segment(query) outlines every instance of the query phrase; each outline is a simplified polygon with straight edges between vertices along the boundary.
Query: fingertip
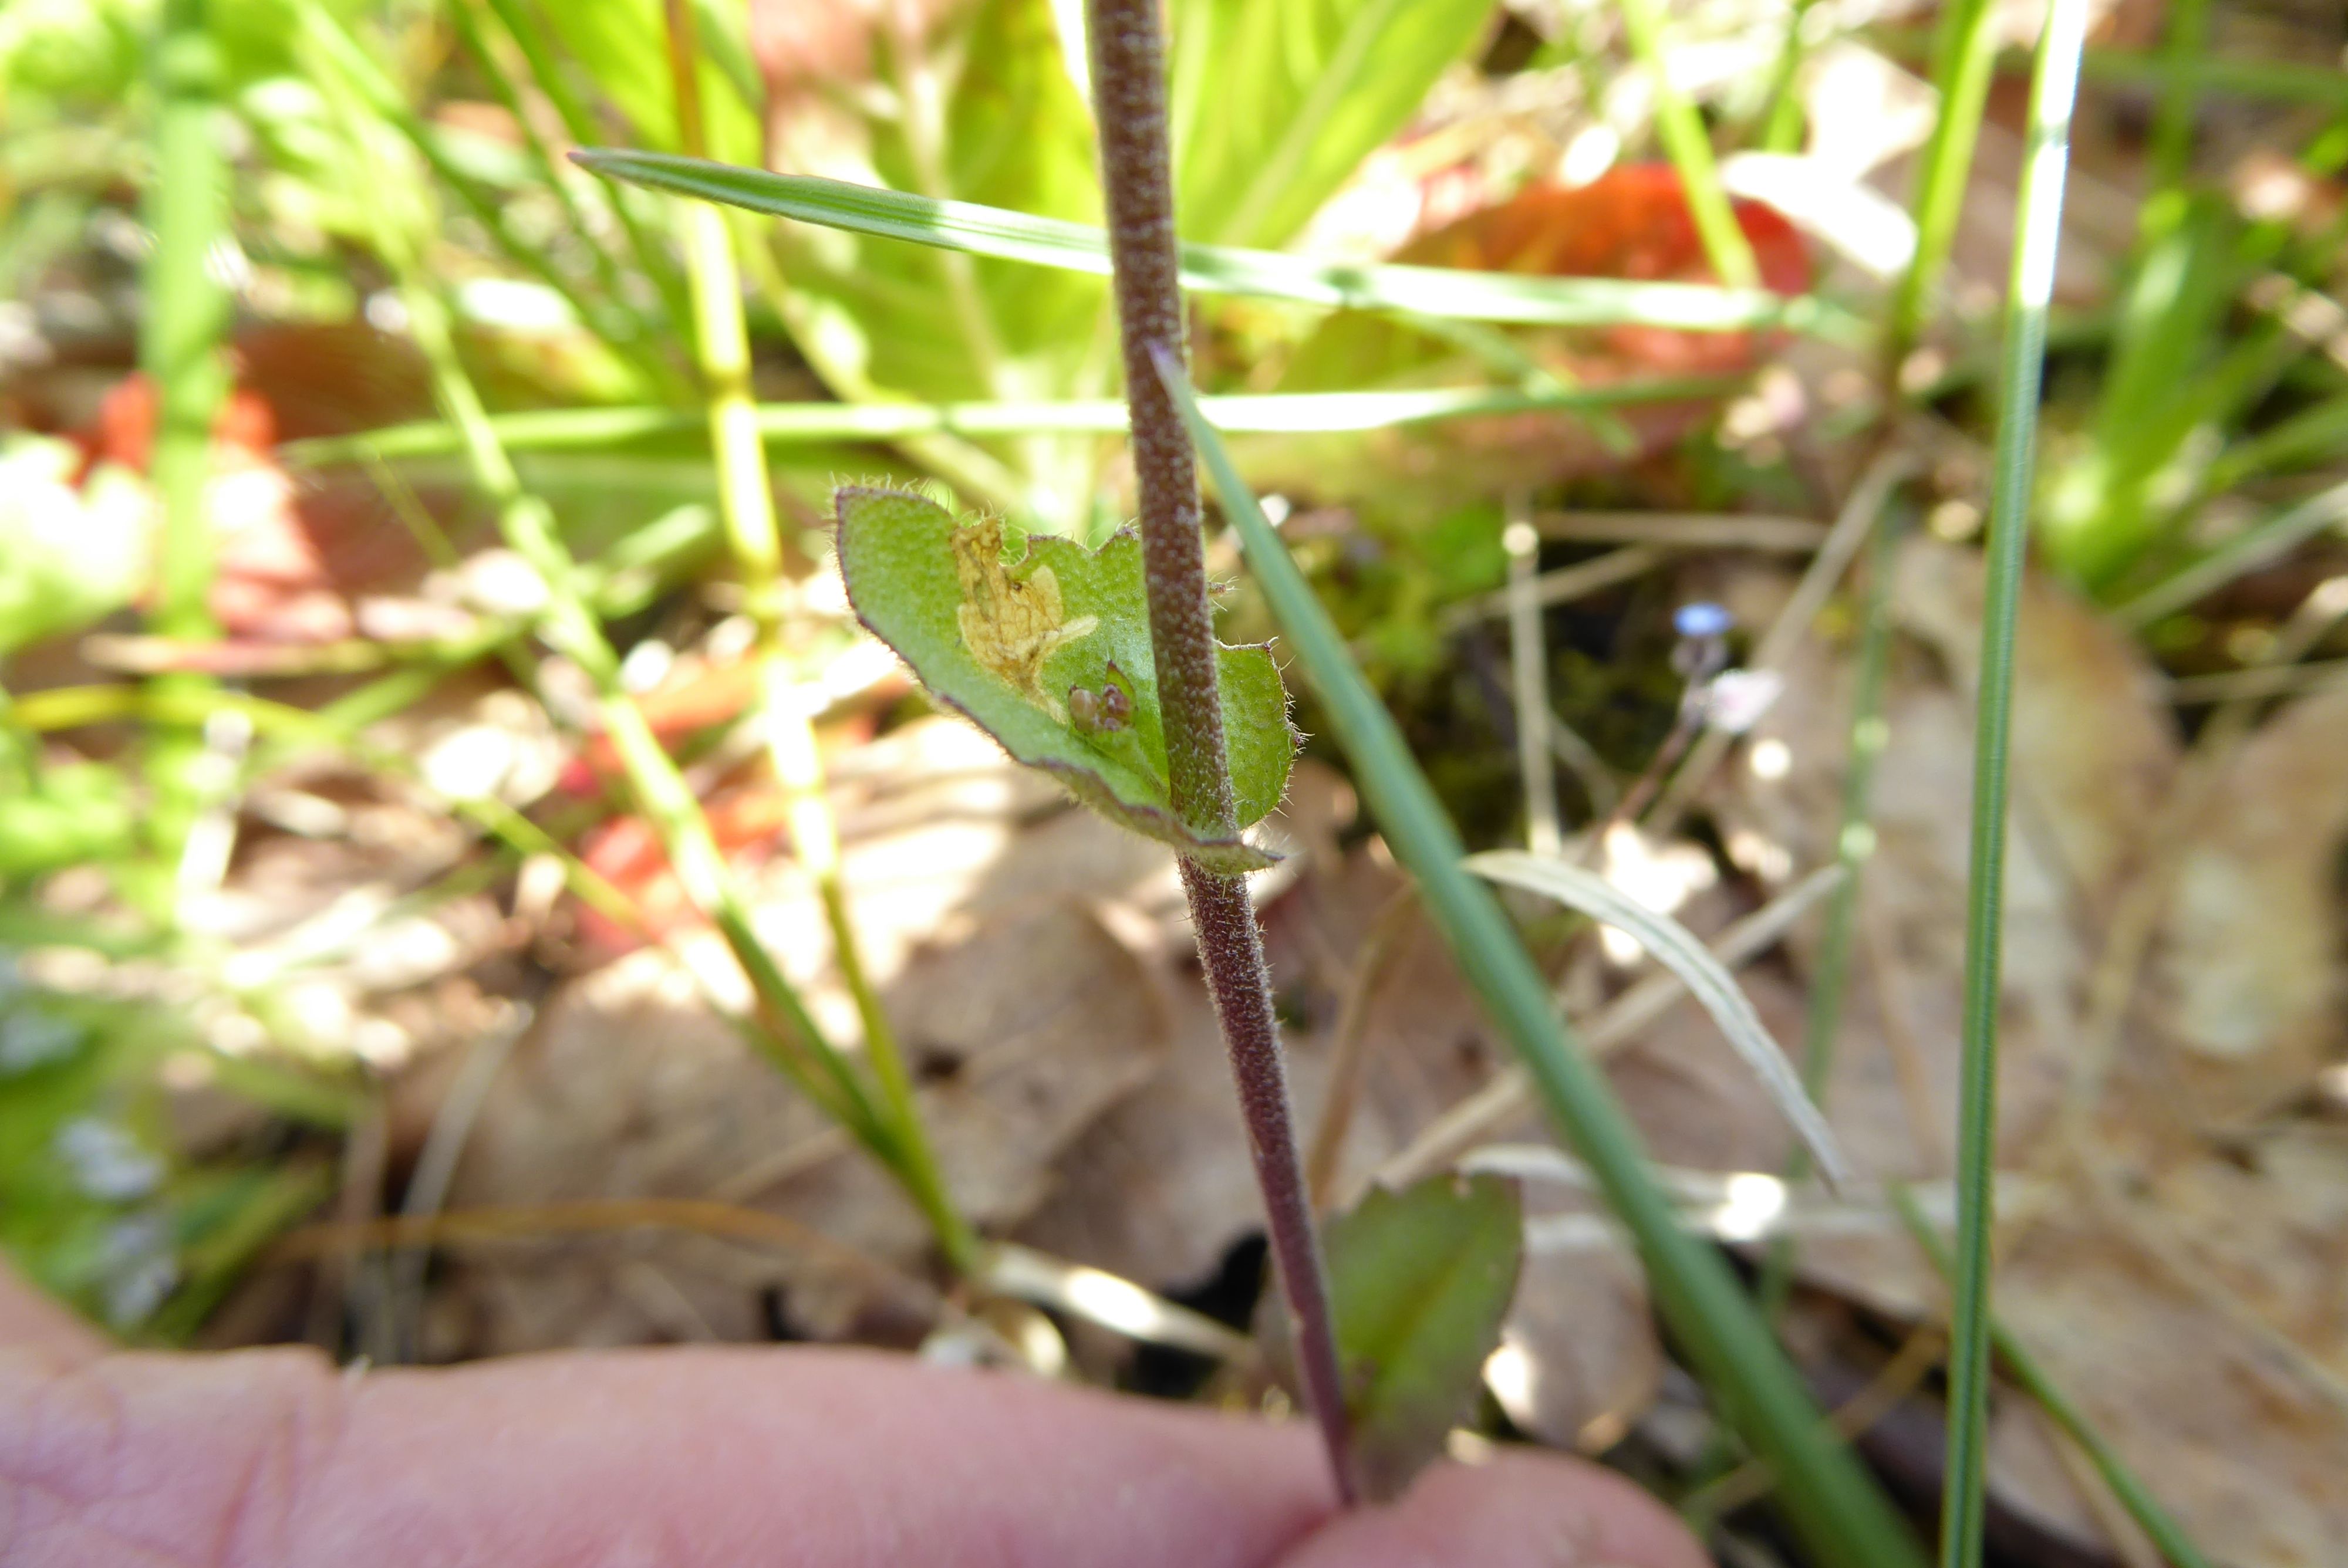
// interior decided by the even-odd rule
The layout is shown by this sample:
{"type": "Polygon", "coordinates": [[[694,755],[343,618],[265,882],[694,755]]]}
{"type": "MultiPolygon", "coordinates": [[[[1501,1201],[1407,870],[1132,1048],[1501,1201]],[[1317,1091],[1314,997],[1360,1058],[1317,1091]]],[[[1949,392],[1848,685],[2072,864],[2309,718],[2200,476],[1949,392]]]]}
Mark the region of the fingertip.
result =
{"type": "Polygon", "coordinates": [[[1707,1568],[1708,1559],[1695,1540],[1671,1512],[1623,1477],[1583,1460],[1519,1450],[1475,1465],[1445,1464],[1428,1471],[1397,1502],[1354,1511],[1333,1521],[1283,1557],[1273,1568],[1434,1568],[1469,1562],[1482,1568],[1707,1568]]]}
{"type": "Polygon", "coordinates": [[[0,1349],[32,1353],[50,1361],[76,1364],[94,1358],[109,1348],[104,1337],[73,1312],[18,1276],[4,1260],[0,1260],[0,1349]]]}

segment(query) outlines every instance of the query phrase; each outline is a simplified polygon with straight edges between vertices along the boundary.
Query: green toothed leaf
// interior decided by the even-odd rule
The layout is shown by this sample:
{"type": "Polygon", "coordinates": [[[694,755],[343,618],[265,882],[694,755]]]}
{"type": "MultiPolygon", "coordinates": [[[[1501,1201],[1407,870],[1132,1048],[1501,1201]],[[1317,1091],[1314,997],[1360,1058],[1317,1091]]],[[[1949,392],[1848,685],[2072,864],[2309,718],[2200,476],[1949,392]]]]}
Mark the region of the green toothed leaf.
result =
{"type": "MultiPolygon", "coordinates": [[[[922,495],[885,489],[843,487],[837,494],[841,569],[852,604],[866,625],[911,665],[929,692],[983,727],[1015,760],[1048,771],[1091,808],[1228,875],[1266,866],[1274,857],[1238,839],[1200,836],[1172,811],[1148,629],[1140,538],[1125,529],[1093,552],[1062,538],[1031,538],[1023,556],[1006,559],[1000,519],[957,517],[922,495]]],[[[1296,743],[1278,670],[1266,647],[1218,647],[1219,672],[1239,828],[1260,820],[1280,803],[1296,743]]]]}

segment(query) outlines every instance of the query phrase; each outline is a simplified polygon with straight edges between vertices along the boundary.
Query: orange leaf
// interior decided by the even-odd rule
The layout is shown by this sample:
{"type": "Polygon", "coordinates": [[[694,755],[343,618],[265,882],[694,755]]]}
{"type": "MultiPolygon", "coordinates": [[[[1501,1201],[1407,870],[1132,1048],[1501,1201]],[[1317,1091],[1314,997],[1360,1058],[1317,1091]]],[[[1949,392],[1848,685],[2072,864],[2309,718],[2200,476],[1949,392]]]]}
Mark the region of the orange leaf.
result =
{"type": "MultiPolygon", "coordinates": [[[[1582,187],[1531,184],[1506,201],[1469,214],[1415,241],[1396,259],[1417,264],[1545,276],[1605,277],[1636,281],[1717,282],[1705,257],[1677,170],[1668,164],[1623,164],[1582,187]]],[[[1643,366],[1681,374],[1729,374],[1750,366],[1757,354],[1754,333],[1695,333],[1627,324],[1610,329],[1605,339],[1616,354],[1643,366]]],[[[1811,267],[1800,235],[1782,215],[1757,201],[1737,200],[1732,209],[1756,257],[1764,286],[1779,294],[1797,295],[1809,287],[1811,267]]]]}

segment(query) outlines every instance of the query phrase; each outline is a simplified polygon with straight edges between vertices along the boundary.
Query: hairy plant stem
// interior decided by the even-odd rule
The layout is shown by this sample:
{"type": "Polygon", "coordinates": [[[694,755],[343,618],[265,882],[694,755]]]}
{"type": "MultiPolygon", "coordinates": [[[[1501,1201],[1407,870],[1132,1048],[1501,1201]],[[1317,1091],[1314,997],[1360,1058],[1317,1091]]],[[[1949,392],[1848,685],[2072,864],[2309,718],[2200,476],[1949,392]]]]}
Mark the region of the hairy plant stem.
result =
{"type": "MultiPolygon", "coordinates": [[[[692,302],[695,347],[717,476],[719,509],[757,630],[756,652],[770,764],[784,794],[792,850],[816,886],[839,967],[858,1012],[878,1100],[876,1109],[898,1151],[901,1176],[932,1226],[950,1266],[966,1276],[978,1263],[977,1237],[952,1198],[919,1112],[892,1025],[867,976],[840,870],[837,827],[830,809],[808,702],[792,678],[782,613],[781,545],[767,465],[752,393],[748,343],[731,230],[725,211],[705,202],[681,202],[677,204],[692,302]]],[[[691,0],[665,0],[666,37],[681,138],[688,154],[703,157],[705,134],[697,77],[698,56],[691,0]]]]}
{"type": "MultiPolygon", "coordinates": [[[[1088,0],[1090,66],[1138,486],[1154,666],[1162,708],[1172,807],[1190,826],[1220,837],[1234,832],[1235,810],[1226,753],[1200,527],[1201,508],[1191,438],[1156,364],[1159,354],[1185,359],[1168,133],[1163,48],[1156,0],[1088,0]]],[[[1180,867],[1201,957],[1233,1069],[1282,1285],[1294,1320],[1303,1389],[1325,1441],[1340,1499],[1354,1499],[1346,1416],[1325,1274],[1303,1173],[1259,929],[1242,880],[1217,875],[1186,859],[1180,867]]]]}

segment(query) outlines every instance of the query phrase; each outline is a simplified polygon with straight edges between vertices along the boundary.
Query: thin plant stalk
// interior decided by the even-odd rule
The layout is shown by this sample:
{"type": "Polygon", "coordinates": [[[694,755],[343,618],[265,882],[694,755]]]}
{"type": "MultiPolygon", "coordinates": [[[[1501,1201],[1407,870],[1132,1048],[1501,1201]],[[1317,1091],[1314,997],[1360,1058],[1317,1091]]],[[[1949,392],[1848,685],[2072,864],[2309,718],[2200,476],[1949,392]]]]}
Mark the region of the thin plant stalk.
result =
{"type": "MultiPolygon", "coordinates": [[[[1285,301],[1312,306],[1405,313],[1424,318],[1544,325],[1647,324],[1704,332],[1785,329],[1854,344],[1869,335],[1859,317],[1816,294],[1786,298],[1764,289],[1620,279],[1545,278],[1407,264],[1313,261],[1292,254],[1184,242],[1179,246],[1182,284],[1194,292],[1285,301]]],[[[608,178],[844,231],[1100,275],[1111,270],[1107,240],[1100,229],[995,208],[815,177],[781,175],[656,152],[602,149],[575,151],[572,160],[608,178]]]]}
{"type": "MultiPolygon", "coordinates": [[[[1989,1326],[1993,1348],[2010,1373],[2083,1453],[2116,1500],[2174,1568],[2214,1568],[2211,1563],[2182,1526],[2005,1324],[1993,1316],[1989,1326]]],[[[1953,1266],[1947,1247],[1934,1233],[1913,1194],[1904,1184],[1891,1184],[1887,1192],[1910,1235],[1946,1285],[1952,1282],[1953,1266]]]]}
{"type": "Polygon", "coordinates": [[[1797,0],[1791,14],[1774,73],[1768,104],[1763,121],[1760,140],[1762,151],[1792,154],[1799,149],[1805,127],[1805,117],[1797,91],[1799,73],[1807,53],[1806,25],[1817,0],[1797,0]]]}
{"type": "Polygon", "coordinates": [[[1885,360],[1895,374],[1917,342],[1931,309],[1952,250],[1995,63],[1994,6],[1990,0],[1951,0],[1941,12],[1933,44],[1933,84],[1939,95],[1939,111],[1917,173],[1913,206],[1917,225],[1916,251],[1893,297],[1885,360]]]}
{"type": "Polygon", "coordinates": [[[2181,188],[2189,171],[2201,86],[2184,69],[2206,55],[2210,24],[2210,0],[2169,0],[2161,50],[2162,58],[2176,73],[2162,82],[2149,141],[2156,200],[2146,204],[2148,220],[2157,206],[2170,221],[2181,210],[2181,188]]]}
{"type": "MultiPolygon", "coordinates": [[[[1171,806],[1186,823],[1210,837],[1230,838],[1237,818],[1225,745],[1194,455],[1182,415],[1158,368],[1160,355],[1183,364],[1186,341],[1174,220],[1163,49],[1157,0],[1087,0],[1090,67],[1138,485],[1153,662],[1162,706],[1171,806]]],[[[1218,875],[1186,858],[1180,868],[1201,958],[1232,1066],[1281,1282],[1294,1325],[1303,1392],[1323,1439],[1340,1500],[1351,1503],[1356,1491],[1327,1281],[1307,1187],[1260,932],[1243,879],[1218,875]]]]}
{"type": "MultiPolygon", "coordinates": [[[[1890,641],[1890,584],[1896,511],[1887,508],[1875,524],[1867,557],[1863,621],[1858,654],[1836,858],[1845,876],[1828,898],[1811,984],[1801,1065],[1803,1087],[1811,1102],[1823,1105],[1847,991],[1857,925],[1862,872],[1876,843],[1871,820],[1874,775],[1889,733],[1882,713],[1890,641]]],[[[1789,1233],[1774,1243],[1765,1261],[1758,1294],[1772,1320],[1780,1318],[1791,1286],[1796,1247],[1789,1233]]],[[[1787,1161],[1787,1181],[1798,1184],[1811,1167],[1807,1150],[1797,1143],[1787,1161]]]]}
{"type": "Polygon", "coordinates": [[[1661,22],[1654,10],[1655,0],[1620,0],[1624,29],[1633,53],[1647,74],[1653,96],[1653,118],[1656,133],[1679,175],[1689,210],[1710,266],[1722,283],[1732,288],[1755,288],[1760,283],[1757,262],[1721,184],[1709,137],[1695,106],[1669,80],[1661,22]]]}
{"type": "MultiPolygon", "coordinates": [[[[2287,60],[2201,50],[2179,58],[2164,46],[2152,49],[2097,46],[2087,48],[2083,58],[2083,81],[2118,87],[2156,88],[2181,79],[2205,93],[2282,104],[2302,105],[2336,115],[2348,108],[2348,74],[2319,59],[2287,60]]],[[[1927,54],[1931,46],[1920,28],[1886,26],[1863,28],[1861,36],[1894,57],[1914,58],[1927,54]]],[[[2000,74],[2019,74],[2029,69],[2033,56],[2028,48],[2000,50],[1995,64],[2000,74]]]]}
{"type": "Polygon", "coordinates": [[[2000,416],[1994,453],[1976,723],[1956,1178],[1956,1236],[1948,1416],[1948,1465],[1941,1532],[1941,1568],[1977,1568],[1982,1556],[1989,1386],[1993,1157],[2008,767],[2019,599],[2026,552],[2047,314],[2058,251],[2070,128],[2084,41],[2085,0],[2050,0],[2033,83],[2002,354],[2000,416]]]}
{"type": "MultiPolygon", "coordinates": [[[[675,202],[686,262],[696,350],[717,477],[719,509],[756,630],[762,712],[771,766],[784,794],[792,851],[817,887],[841,974],[857,1009],[882,1114],[922,1194],[947,1259],[958,1274],[969,1274],[979,1257],[976,1235],[953,1203],[925,1130],[892,1025],[870,982],[850,915],[809,702],[792,679],[782,615],[781,547],[769,473],[751,387],[748,340],[732,236],[725,211],[705,202],[675,202]]],[[[697,157],[705,151],[694,12],[690,0],[665,0],[666,37],[680,131],[686,152],[697,157]]]]}
{"type": "Polygon", "coordinates": [[[1508,593],[1510,661],[1519,774],[1525,797],[1527,848],[1535,855],[1558,856],[1564,842],[1557,804],[1547,677],[1547,655],[1540,605],[1533,592],[1538,566],[1539,536],[1529,519],[1529,498],[1521,489],[1509,493],[1502,543],[1509,559],[1508,593]]]}
{"type": "MultiPolygon", "coordinates": [[[[213,715],[231,712],[278,743],[280,757],[323,749],[391,775],[421,780],[412,758],[366,742],[357,727],[330,715],[218,688],[162,691],[110,684],[50,688],[16,702],[10,722],[31,735],[131,719],[156,724],[199,725],[213,715]]],[[[548,855],[563,865],[567,887],[598,912],[632,929],[641,927],[641,912],[631,899],[557,843],[542,826],[492,795],[448,798],[449,807],[518,856],[548,855]]]]}
{"type": "Polygon", "coordinates": [[[1725,1418],[1777,1472],[1787,1514],[1818,1562],[1831,1568],[1918,1568],[1922,1559],[1890,1503],[1828,1430],[1819,1410],[1733,1275],[1714,1250],[1684,1232],[1622,1104],[1557,1010],[1547,982],[1489,889],[1465,869],[1459,837],[1402,736],[1190,395],[1179,362],[1167,354],[1159,373],[1189,421],[1256,581],[1286,640],[1287,650],[1318,693],[1330,733],[1348,757],[1371,814],[1419,888],[1423,903],[1465,978],[1519,1054],[1555,1122],[1589,1166],[1610,1208],[1635,1241],[1663,1317],[1725,1418]]]}
{"type": "MultiPolygon", "coordinates": [[[[229,383],[222,350],[232,302],[214,269],[228,221],[227,171],[221,149],[218,97],[223,67],[219,46],[208,31],[206,0],[170,0],[163,11],[156,56],[155,174],[145,202],[155,245],[146,271],[139,360],[157,399],[150,472],[161,508],[153,632],[176,641],[204,641],[218,634],[208,603],[215,565],[206,496],[211,473],[212,428],[229,383]]],[[[179,731],[159,736],[149,770],[157,792],[149,837],[170,878],[178,875],[191,832],[211,793],[207,750],[199,732],[179,731]]],[[[186,691],[211,684],[203,675],[172,674],[157,682],[186,691]]]]}

